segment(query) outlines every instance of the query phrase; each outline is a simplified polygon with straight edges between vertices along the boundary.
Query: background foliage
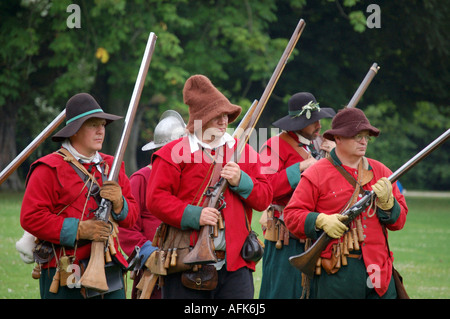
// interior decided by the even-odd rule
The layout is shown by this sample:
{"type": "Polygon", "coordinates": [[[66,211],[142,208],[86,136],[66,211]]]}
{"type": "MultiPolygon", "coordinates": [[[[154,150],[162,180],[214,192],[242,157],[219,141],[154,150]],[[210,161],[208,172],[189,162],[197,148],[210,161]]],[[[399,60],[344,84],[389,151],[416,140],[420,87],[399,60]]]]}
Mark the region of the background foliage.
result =
{"type": "MultiPolygon", "coordinates": [[[[287,101],[292,94],[301,91],[311,91],[322,106],[333,107],[336,111],[346,105],[374,61],[382,67],[357,107],[365,111],[372,124],[381,129],[382,134],[370,147],[367,155],[376,158],[395,170],[450,127],[449,87],[450,79],[450,20],[450,3],[434,0],[365,1],[361,0],[212,0],[208,1],[118,0],[15,0],[0,2],[0,169],[4,168],[64,107],[70,96],[82,91],[92,93],[106,112],[125,116],[149,32],[153,32],[159,37],[141,99],[141,103],[125,160],[128,174],[147,164],[150,155],[140,151],[140,147],[153,138],[152,133],[161,113],[167,109],[176,109],[188,120],[187,106],[183,104],[182,91],[185,80],[193,74],[205,74],[232,102],[241,105],[246,110],[254,99],[259,99],[300,17],[306,21],[306,28],[269,101],[258,127],[270,127],[272,122],[287,113],[287,101]],[[381,10],[381,28],[367,28],[368,4],[377,3],[381,10]],[[68,28],[66,22],[71,13],[67,8],[73,2],[81,7],[81,28],[68,28]]],[[[448,142],[401,179],[404,186],[411,189],[450,189],[449,146],[448,142]]],[[[21,189],[29,166],[36,158],[54,150],[58,146],[47,140],[1,187],[11,189],[21,189]]],[[[104,151],[113,155],[121,132],[121,123],[113,123],[107,129],[108,136],[104,151]]]]}

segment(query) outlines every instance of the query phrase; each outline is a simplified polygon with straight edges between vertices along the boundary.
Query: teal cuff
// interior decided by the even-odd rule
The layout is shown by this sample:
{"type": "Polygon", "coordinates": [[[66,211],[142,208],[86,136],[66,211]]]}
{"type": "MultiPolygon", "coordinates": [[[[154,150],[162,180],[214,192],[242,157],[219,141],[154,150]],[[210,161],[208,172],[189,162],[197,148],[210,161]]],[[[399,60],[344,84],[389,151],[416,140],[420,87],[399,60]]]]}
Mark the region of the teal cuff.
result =
{"type": "Polygon", "coordinates": [[[306,217],[305,221],[304,230],[306,237],[311,238],[309,239],[316,240],[319,236],[321,232],[322,231],[317,231],[316,226],[316,220],[319,214],[320,213],[314,212],[310,212],[306,217]]]}
{"type": "Polygon", "coordinates": [[[200,227],[200,222],[199,224],[202,207],[188,204],[183,213],[183,216],[181,222],[181,229],[197,229],[197,231],[200,227]]]}
{"type": "Polygon", "coordinates": [[[252,180],[249,176],[248,174],[241,170],[241,176],[240,181],[238,186],[231,186],[230,184],[230,189],[235,192],[239,194],[242,198],[247,199],[248,197],[251,193],[253,189],[254,185],[252,180]]]}
{"type": "Polygon", "coordinates": [[[118,214],[115,213],[113,209],[111,209],[112,215],[114,220],[118,221],[122,221],[123,220],[127,217],[128,213],[128,206],[127,202],[123,196],[122,195],[123,199],[123,207],[120,213],[118,214]]]}
{"type": "Polygon", "coordinates": [[[286,168],[286,173],[288,180],[289,183],[292,189],[295,190],[300,180],[301,175],[299,165],[299,163],[296,163],[286,168]]]}
{"type": "Polygon", "coordinates": [[[399,204],[395,198],[394,200],[394,205],[391,210],[392,211],[385,211],[379,208],[378,207],[376,212],[378,217],[380,221],[381,222],[385,224],[393,224],[396,222],[400,215],[401,209],[399,204]]]}
{"type": "Polygon", "coordinates": [[[79,219],[75,218],[65,218],[60,233],[60,245],[64,246],[73,247],[74,247],[76,239],[78,229],[79,219]]]}

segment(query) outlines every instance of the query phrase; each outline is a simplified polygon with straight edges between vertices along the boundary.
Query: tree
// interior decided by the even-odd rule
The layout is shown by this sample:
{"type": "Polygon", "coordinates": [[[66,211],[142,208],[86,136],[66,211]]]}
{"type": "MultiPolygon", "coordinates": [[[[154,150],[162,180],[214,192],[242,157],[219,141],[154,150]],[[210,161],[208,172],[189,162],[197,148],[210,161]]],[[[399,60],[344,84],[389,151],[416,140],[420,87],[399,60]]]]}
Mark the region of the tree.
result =
{"type": "MultiPolygon", "coordinates": [[[[187,106],[182,103],[182,89],[186,78],[195,73],[202,73],[210,77],[219,88],[231,78],[234,70],[239,70],[241,81],[235,81],[230,90],[222,90],[227,94],[244,91],[251,83],[265,76],[270,66],[275,65],[277,60],[272,56],[286,44],[286,39],[274,40],[268,46],[270,39],[265,31],[269,22],[274,21],[274,1],[219,1],[203,4],[184,1],[144,1],[106,0],[93,2],[36,0],[17,3],[2,3],[3,24],[1,37],[3,42],[8,44],[8,50],[3,50],[2,63],[5,67],[0,76],[0,81],[10,83],[0,93],[2,112],[8,115],[8,121],[0,123],[0,129],[5,130],[3,138],[11,144],[0,144],[1,153],[5,155],[1,160],[1,168],[12,160],[16,153],[7,150],[15,149],[16,118],[23,125],[29,125],[30,117],[26,114],[33,113],[34,119],[56,116],[69,97],[81,91],[91,92],[106,112],[125,115],[149,32],[154,31],[158,37],[157,45],[141,99],[141,107],[136,119],[142,119],[147,111],[155,117],[149,125],[157,123],[157,115],[167,108],[178,109],[183,115],[187,115],[187,106]],[[79,28],[74,28],[73,11],[69,10],[74,4],[80,7],[79,28]],[[26,39],[10,40],[16,33],[26,39]],[[15,54],[19,51],[26,53],[25,57],[15,54]]],[[[125,159],[128,174],[136,170],[137,124],[125,159]]],[[[108,142],[103,150],[113,154],[121,131],[120,123],[112,123],[108,129],[108,142]]],[[[243,94],[237,94],[235,99],[240,105],[250,104],[243,94]]],[[[42,127],[28,127],[31,139],[42,127]]],[[[18,188],[9,181],[6,187],[18,188]]],[[[31,156],[29,162],[37,157],[31,156]]]]}
{"type": "MultiPolygon", "coordinates": [[[[380,8],[380,28],[368,28],[368,2],[359,0],[323,0],[315,1],[281,0],[143,1],[108,0],[84,1],[21,0],[0,2],[0,39],[4,45],[0,51],[0,168],[5,167],[15,156],[18,149],[23,149],[62,109],[70,96],[82,91],[93,93],[106,112],[125,116],[149,32],[153,31],[159,37],[142,95],[133,133],[125,159],[127,172],[131,173],[149,161],[149,155],[140,152],[140,146],[152,139],[152,132],[163,110],[176,109],[187,119],[189,109],[183,102],[182,91],[185,80],[192,74],[203,73],[236,104],[241,105],[245,112],[253,100],[260,97],[299,19],[306,20],[306,28],[269,101],[257,127],[270,127],[272,122],[286,113],[288,97],[297,91],[311,91],[322,105],[338,110],[348,102],[371,64],[375,61],[382,67],[358,106],[369,113],[373,122],[383,126],[382,139],[399,142],[374,144],[377,159],[397,165],[411,152],[418,151],[446,128],[450,117],[448,85],[450,81],[449,4],[436,1],[375,1],[380,8]],[[80,9],[79,29],[77,28],[73,8],[68,11],[69,5],[78,5],[80,9]]],[[[420,187],[436,188],[449,187],[440,170],[419,165],[416,174],[424,177],[420,187]]],[[[33,160],[56,149],[53,142],[44,143],[22,166],[19,176],[11,177],[3,188],[18,188],[33,160]]],[[[104,151],[113,155],[122,129],[121,123],[113,123],[108,128],[104,151]]],[[[438,151],[444,162],[448,163],[448,146],[444,145],[438,151]]]]}

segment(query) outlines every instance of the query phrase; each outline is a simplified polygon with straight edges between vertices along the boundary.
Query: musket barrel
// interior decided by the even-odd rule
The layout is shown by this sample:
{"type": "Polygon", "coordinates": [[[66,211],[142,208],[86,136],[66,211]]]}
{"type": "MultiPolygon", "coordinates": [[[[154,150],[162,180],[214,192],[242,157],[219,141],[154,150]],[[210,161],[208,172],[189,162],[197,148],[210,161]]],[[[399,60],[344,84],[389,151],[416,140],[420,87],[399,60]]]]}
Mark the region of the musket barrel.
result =
{"type": "Polygon", "coordinates": [[[356,106],[364,93],[374,77],[377,73],[380,68],[377,64],[378,63],[373,63],[365,77],[354,94],[350,101],[346,107],[348,108],[352,108],[356,107],[356,106]]]}
{"type": "Polygon", "coordinates": [[[131,132],[132,126],[137,110],[138,105],[145,81],[148,70],[155,47],[157,36],[152,32],[151,32],[148,39],[146,47],[137,78],[136,84],[134,88],[126,116],[124,122],[124,129],[120,140],[117,149],[108,179],[110,181],[117,181],[118,175],[120,170],[120,166],[123,160],[124,154],[131,132]]]}
{"type": "Polygon", "coordinates": [[[18,155],[16,157],[10,164],[1,171],[0,176],[0,185],[22,164],[41,143],[63,122],[66,116],[64,109],[32,142],[18,155]]]}
{"type": "Polygon", "coordinates": [[[421,151],[403,165],[397,170],[388,178],[392,183],[399,179],[403,175],[413,167],[425,157],[426,157],[433,151],[446,141],[450,136],[450,129],[446,129],[448,130],[442,134],[436,139],[421,151]]]}
{"type": "MultiPolygon", "coordinates": [[[[108,179],[110,181],[117,181],[120,168],[131,131],[132,126],[137,109],[147,73],[148,69],[155,46],[156,36],[152,31],[149,36],[144,54],[127,113],[121,138],[115,154],[113,164],[108,179]]],[[[87,267],[83,275],[80,280],[82,286],[102,292],[108,291],[108,286],[106,280],[104,265],[105,242],[92,242],[90,259],[87,267]]],[[[102,199],[96,214],[97,219],[108,222],[112,204],[109,200],[102,199]]]]}

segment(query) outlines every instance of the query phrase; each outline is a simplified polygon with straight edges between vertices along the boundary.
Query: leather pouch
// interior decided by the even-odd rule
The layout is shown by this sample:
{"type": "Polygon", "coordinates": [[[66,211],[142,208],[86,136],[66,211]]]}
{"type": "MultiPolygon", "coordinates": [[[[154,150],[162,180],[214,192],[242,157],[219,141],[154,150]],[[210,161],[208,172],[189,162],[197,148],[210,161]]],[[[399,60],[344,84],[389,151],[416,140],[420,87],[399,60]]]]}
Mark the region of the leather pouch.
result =
{"type": "Polygon", "coordinates": [[[336,267],[339,256],[336,255],[336,247],[337,246],[333,245],[333,251],[331,255],[331,258],[321,258],[322,266],[327,273],[328,274],[335,274],[340,269],[336,267]]]}
{"type": "Polygon", "coordinates": [[[252,230],[251,230],[245,241],[241,250],[241,256],[244,260],[249,261],[257,262],[261,259],[264,253],[264,249],[263,245],[259,240],[256,233],[252,230]]]}
{"type": "Polygon", "coordinates": [[[200,290],[213,290],[216,288],[218,281],[218,274],[216,269],[214,265],[203,265],[196,271],[186,271],[182,273],[181,280],[182,284],[186,287],[191,289],[200,290]]]}

